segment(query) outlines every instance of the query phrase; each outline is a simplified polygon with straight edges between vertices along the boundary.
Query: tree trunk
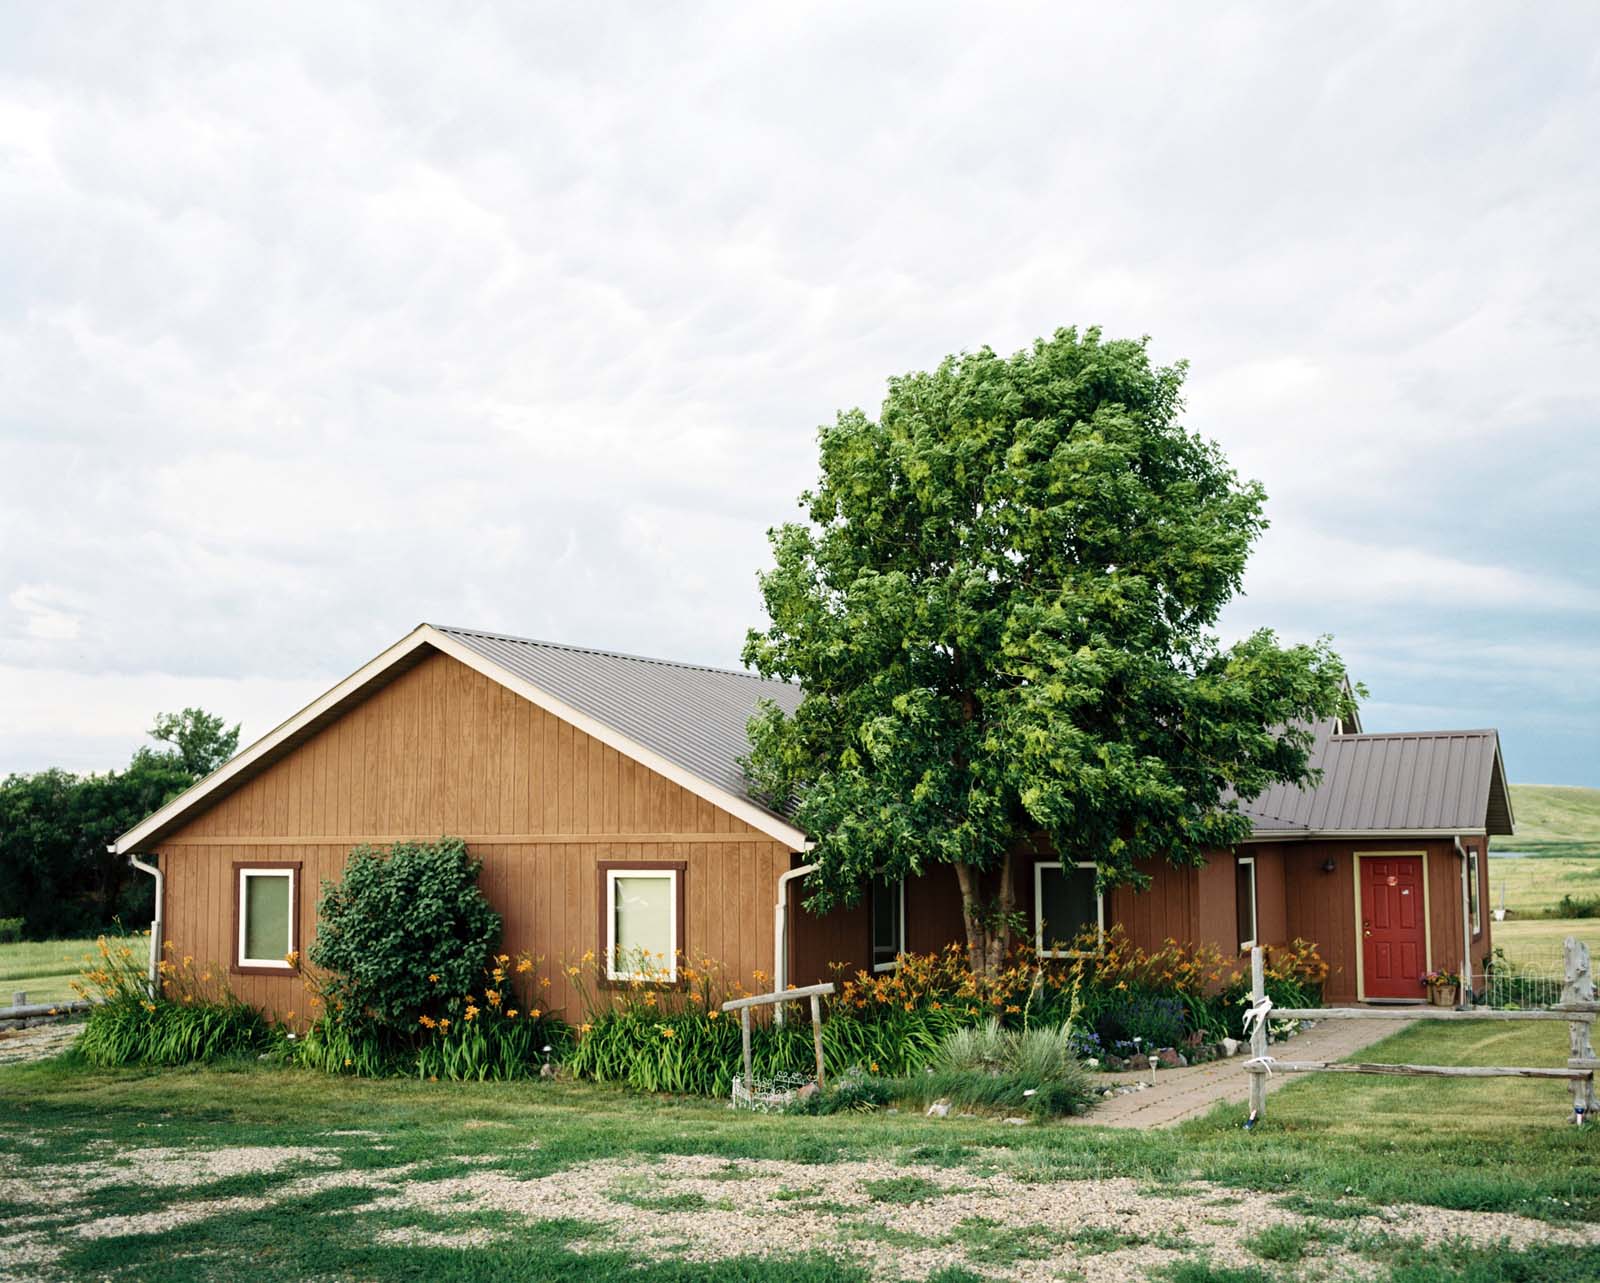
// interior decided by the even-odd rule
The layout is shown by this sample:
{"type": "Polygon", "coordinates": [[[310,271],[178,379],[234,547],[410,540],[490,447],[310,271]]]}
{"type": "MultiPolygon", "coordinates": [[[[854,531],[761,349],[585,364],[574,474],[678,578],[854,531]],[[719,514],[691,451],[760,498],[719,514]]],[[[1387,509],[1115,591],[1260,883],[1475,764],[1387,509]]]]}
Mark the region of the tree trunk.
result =
{"type": "Polygon", "coordinates": [[[988,935],[988,953],[986,975],[996,975],[1002,970],[1011,947],[1011,918],[1015,905],[1013,878],[1013,856],[1011,850],[1007,850],[1000,869],[1000,882],[988,935]]]}
{"type": "Polygon", "coordinates": [[[956,863],[955,868],[961,891],[969,968],[977,975],[993,976],[1003,969],[1012,945],[1011,915],[1015,912],[1016,899],[1013,881],[1013,854],[1008,851],[1004,857],[999,872],[999,884],[993,904],[986,898],[984,870],[967,863],[956,863]]]}
{"type": "Polygon", "coordinates": [[[986,968],[988,949],[988,936],[983,917],[982,886],[981,870],[967,863],[956,863],[954,866],[961,892],[963,917],[967,941],[968,965],[974,973],[983,974],[986,968]]]}

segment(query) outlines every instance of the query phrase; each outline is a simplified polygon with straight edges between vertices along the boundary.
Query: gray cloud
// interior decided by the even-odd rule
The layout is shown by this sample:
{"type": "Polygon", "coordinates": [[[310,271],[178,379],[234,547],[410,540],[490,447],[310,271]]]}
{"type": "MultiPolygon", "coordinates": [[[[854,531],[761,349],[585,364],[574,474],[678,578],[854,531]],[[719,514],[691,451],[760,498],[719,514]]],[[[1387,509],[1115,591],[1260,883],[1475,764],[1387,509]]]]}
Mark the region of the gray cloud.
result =
{"type": "Polygon", "coordinates": [[[1273,523],[1228,630],[1270,624],[1297,638],[1331,631],[1373,691],[1368,725],[1500,724],[1514,778],[1600,783],[1594,477],[1599,470],[1599,82],[1592,6],[1551,4],[1513,12],[1437,6],[1120,7],[1088,17],[1052,5],[1003,11],[898,6],[539,12],[510,4],[456,12],[417,7],[51,6],[0,14],[0,769],[115,764],[157,708],[201,698],[259,733],[422,618],[727,663],[755,615],[764,536],[814,474],[813,429],[844,405],[876,406],[886,376],[986,342],[1004,351],[1068,322],[1151,336],[1160,360],[1191,359],[1189,420],[1270,489],[1273,523]]]}

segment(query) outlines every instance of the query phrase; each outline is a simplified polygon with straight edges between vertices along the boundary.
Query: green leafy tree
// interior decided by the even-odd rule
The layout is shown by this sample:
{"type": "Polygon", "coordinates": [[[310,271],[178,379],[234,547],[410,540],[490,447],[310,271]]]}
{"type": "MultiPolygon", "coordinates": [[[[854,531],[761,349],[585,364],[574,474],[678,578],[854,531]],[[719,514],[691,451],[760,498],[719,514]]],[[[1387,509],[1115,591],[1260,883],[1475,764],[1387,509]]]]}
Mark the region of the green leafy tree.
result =
{"type": "Polygon", "coordinates": [[[193,781],[175,759],[141,750],[126,770],[80,777],[58,769],[8,777],[0,786],[0,916],[21,916],[30,938],[46,938],[101,929],[119,917],[129,924],[149,919],[152,905],[151,879],[130,869],[124,857],[111,855],[106,848],[118,836],[193,781]]]}
{"type": "Polygon", "coordinates": [[[748,774],[771,799],[794,803],[797,821],[816,839],[812,908],[853,900],[872,875],[906,876],[948,864],[960,883],[970,961],[978,971],[998,968],[1017,924],[1014,865],[1029,850],[1097,862],[1102,885],[1148,883],[1141,861],[1195,864],[1250,833],[1232,798],[1251,798],[1276,782],[1307,780],[1308,723],[1341,711],[1350,700],[1342,664],[1326,643],[1286,646],[1265,630],[1225,649],[1212,632],[1222,606],[1239,590],[1249,548],[1265,526],[1261,485],[1239,480],[1216,448],[1180,425],[1183,366],[1154,367],[1143,341],[1105,341],[1098,330],[1065,330],[1006,360],[987,349],[946,360],[935,370],[892,379],[877,421],[854,409],[820,430],[820,482],[800,499],[809,519],[770,532],[776,565],[759,579],[771,627],[749,632],[743,657],[765,675],[800,682],[806,694],[792,718],[770,705],[752,723],[748,774]]]}
{"type": "Polygon", "coordinates": [[[0,783],[0,917],[22,916],[29,938],[46,938],[102,929],[118,918],[130,924],[149,920],[152,908],[152,879],[130,869],[124,856],[113,856],[105,849],[116,838],[234,754],[240,728],[225,729],[222,718],[188,708],[181,714],[160,714],[150,734],[171,748],[139,747],[125,770],[79,776],[59,769],[10,776],[0,783]]]}
{"type": "Polygon", "coordinates": [[[241,728],[241,723],[227,729],[222,718],[191,707],[177,714],[165,713],[158,715],[149,733],[152,738],[170,745],[185,769],[195,781],[208,775],[232,757],[237,751],[241,728]]]}
{"type": "Polygon", "coordinates": [[[353,848],[340,882],[323,882],[316,937],[309,952],[309,961],[328,972],[327,991],[347,1012],[365,1015],[390,1034],[416,1035],[418,1014],[436,1011],[443,997],[464,995],[481,983],[485,965],[501,934],[501,920],[477,885],[482,863],[469,855],[460,838],[444,838],[432,843],[396,843],[387,851],[367,846],[353,848]]]}

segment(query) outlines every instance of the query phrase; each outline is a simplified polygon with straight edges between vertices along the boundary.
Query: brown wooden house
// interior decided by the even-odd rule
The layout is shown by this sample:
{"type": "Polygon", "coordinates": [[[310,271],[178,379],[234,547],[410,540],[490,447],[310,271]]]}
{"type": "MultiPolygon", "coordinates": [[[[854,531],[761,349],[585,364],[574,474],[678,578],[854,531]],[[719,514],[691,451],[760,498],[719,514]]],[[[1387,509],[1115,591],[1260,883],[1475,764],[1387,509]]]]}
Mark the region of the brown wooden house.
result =
{"type": "MultiPolygon", "coordinates": [[[[716,959],[750,989],[825,979],[831,963],[887,969],[900,952],[932,950],[963,936],[955,878],[948,870],[869,890],[859,906],[816,917],[802,909],[808,837],[751,795],[739,765],[749,719],[763,698],[793,709],[799,690],[739,673],[425,624],[117,840],[115,847],[158,876],[156,940],[170,939],[179,953],[226,967],[240,996],[280,1015],[303,1005],[301,980],[284,955],[303,952],[313,935],[321,881],[337,878],[352,845],[458,834],[483,861],[483,889],[504,920],[504,948],[560,960],[589,952],[619,959],[640,948],[716,959]]],[[[1121,923],[1138,943],[1207,941],[1232,953],[1252,941],[1316,940],[1331,965],[1330,999],[1420,999],[1419,976],[1432,965],[1457,970],[1469,950],[1476,970],[1489,946],[1485,859],[1489,835],[1512,832],[1509,800],[1494,731],[1379,737],[1329,725],[1317,737],[1324,782],[1315,790],[1277,790],[1252,805],[1256,839],[1195,869],[1156,868],[1150,891],[1095,894],[1093,870],[1042,859],[1019,867],[1019,900],[1046,949],[1084,925],[1121,923]]],[[[551,1005],[577,1013],[558,968],[551,1005]]]]}

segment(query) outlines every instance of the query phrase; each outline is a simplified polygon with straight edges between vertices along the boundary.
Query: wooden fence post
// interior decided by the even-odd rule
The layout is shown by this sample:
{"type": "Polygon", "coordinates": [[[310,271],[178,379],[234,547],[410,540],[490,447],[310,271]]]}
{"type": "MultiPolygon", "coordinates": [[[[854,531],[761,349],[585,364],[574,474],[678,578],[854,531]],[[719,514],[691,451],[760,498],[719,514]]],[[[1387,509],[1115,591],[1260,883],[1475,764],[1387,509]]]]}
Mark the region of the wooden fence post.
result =
{"type": "Polygon", "coordinates": [[[813,1033],[817,1076],[816,1080],[819,1091],[824,1085],[824,1062],[820,1000],[820,996],[814,993],[809,998],[810,1011],[813,1033]]]}
{"type": "MultiPolygon", "coordinates": [[[[1570,935],[1564,941],[1564,982],[1561,999],[1562,1005],[1594,1003],[1596,992],[1591,972],[1591,961],[1588,946],[1570,935]]],[[[1577,1067],[1580,1062],[1591,1069],[1597,1056],[1592,1041],[1592,1022],[1574,1020],[1569,1023],[1569,1066],[1577,1067]]],[[[1597,1100],[1592,1072],[1587,1079],[1574,1079],[1572,1083],[1574,1118],[1579,1123],[1596,1118],[1597,1100]]]]}
{"type": "MultiPolygon", "coordinates": [[[[1249,1124],[1254,1125],[1264,1113],[1267,1085],[1268,1023],[1264,1011],[1251,1024],[1251,1055],[1253,1063],[1250,1068],[1250,1083],[1249,1124]]],[[[1262,947],[1257,945],[1251,949],[1252,1007],[1258,1010],[1263,1006],[1266,995],[1264,980],[1264,962],[1262,947]]]]}
{"type": "Polygon", "coordinates": [[[746,1093],[753,1099],[752,1036],[752,1023],[751,1008],[746,1007],[741,1010],[741,1026],[744,1087],[746,1093]]]}

